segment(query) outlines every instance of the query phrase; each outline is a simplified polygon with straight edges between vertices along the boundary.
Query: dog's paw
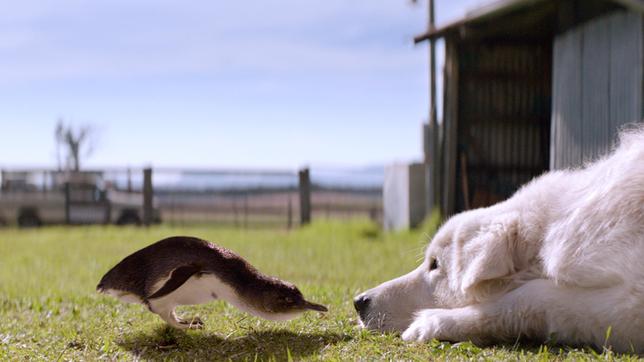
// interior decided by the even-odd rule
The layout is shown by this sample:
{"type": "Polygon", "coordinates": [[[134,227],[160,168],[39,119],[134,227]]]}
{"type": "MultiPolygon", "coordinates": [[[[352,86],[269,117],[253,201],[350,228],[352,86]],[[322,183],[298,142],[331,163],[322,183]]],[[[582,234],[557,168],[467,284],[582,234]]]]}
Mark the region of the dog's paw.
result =
{"type": "Polygon", "coordinates": [[[403,332],[402,336],[403,340],[410,342],[424,342],[435,338],[437,339],[441,339],[441,334],[445,327],[445,320],[440,316],[444,310],[438,309],[428,309],[417,314],[414,320],[408,328],[403,332]]]}

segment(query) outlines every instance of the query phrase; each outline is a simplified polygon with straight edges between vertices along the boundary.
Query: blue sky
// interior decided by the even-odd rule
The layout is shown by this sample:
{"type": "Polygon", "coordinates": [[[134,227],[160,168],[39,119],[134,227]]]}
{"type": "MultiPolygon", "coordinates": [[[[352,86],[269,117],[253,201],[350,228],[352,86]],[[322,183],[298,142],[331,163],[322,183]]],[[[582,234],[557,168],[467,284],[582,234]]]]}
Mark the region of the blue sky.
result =
{"type": "MultiPolygon", "coordinates": [[[[59,117],[76,124],[91,123],[95,129],[95,149],[84,166],[153,166],[294,168],[304,165],[325,165],[355,167],[421,159],[421,123],[427,115],[427,46],[413,46],[411,38],[425,29],[426,3],[413,4],[407,0],[243,1],[140,1],[22,0],[5,4],[0,19],[0,166],[55,166],[54,124],[59,117]]],[[[438,23],[458,17],[481,0],[437,0],[438,23]]]]}

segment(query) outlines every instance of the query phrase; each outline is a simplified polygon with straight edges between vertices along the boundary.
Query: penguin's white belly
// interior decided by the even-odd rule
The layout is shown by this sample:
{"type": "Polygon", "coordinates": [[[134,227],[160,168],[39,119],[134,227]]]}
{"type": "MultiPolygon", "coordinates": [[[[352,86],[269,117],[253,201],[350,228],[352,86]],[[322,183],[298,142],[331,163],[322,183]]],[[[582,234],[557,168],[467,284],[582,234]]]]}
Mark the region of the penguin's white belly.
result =
{"type": "Polygon", "coordinates": [[[206,274],[199,277],[194,276],[188,279],[182,286],[166,296],[158,299],[154,304],[162,308],[166,308],[178,305],[185,305],[200,304],[208,302],[214,299],[219,299],[224,300],[241,310],[251,314],[257,316],[270,320],[279,321],[289,320],[300,314],[301,310],[283,313],[270,313],[259,310],[253,307],[252,304],[246,302],[238,296],[234,289],[212,274],[206,274]]]}
{"type": "Polygon", "coordinates": [[[221,282],[217,278],[209,275],[203,275],[201,276],[192,276],[182,285],[174,291],[165,297],[167,297],[178,305],[190,305],[206,303],[215,299],[217,299],[216,289],[218,289],[216,284],[221,282]]]}
{"type": "Polygon", "coordinates": [[[178,288],[167,295],[154,300],[149,300],[155,304],[176,305],[190,305],[206,303],[216,299],[223,299],[225,300],[236,299],[236,294],[232,288],[213,275],[209,274],[203,274],[199,276],[194,275],[188,279],[185,283],[178,288]]]}
{"type": "MultiPolygon", "coordinates": [[[[151,310],[161,316],[172,325],[173,321],[176,321],[174,310],[176,306],[185,305],[203,304],[216,299],[221,299],[231,304],[241,310],[256,316],[271,320],[282,321],[291,319],[302,313],[302,310],[282,313],[270,313],[256,308],[252,302],[245,300],[236,293],[235,289],[212,274],[203,274],[199,276],[193,275],[181,286],[165,296],[148,300],[149,305],[151,310]]],[[[153,288],[152,293],[162,288],[169,278],[164,278],[163,280],[159,280],[153,288]]]]}

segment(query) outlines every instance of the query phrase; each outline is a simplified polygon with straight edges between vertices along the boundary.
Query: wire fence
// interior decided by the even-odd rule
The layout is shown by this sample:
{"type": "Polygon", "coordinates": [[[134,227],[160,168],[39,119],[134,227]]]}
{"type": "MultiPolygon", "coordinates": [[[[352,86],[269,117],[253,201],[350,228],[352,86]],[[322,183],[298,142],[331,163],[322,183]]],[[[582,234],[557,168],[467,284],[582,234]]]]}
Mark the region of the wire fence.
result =
{"type": "MultiPolygon", "coordinates": [[[[304,210],[314,219],[348,219],[358,217],[369,218],[379,223],[382,218],[382,171],[377,168],[361,170],[326,169],[311,169],[309,184],[308,205],[303,203],[302,185],[297,171],[283,170],[201,170],[157,168],[152,170],[152,203],[160,222],[172,224],[200,224],[225,225],[250,228],[255,227],[296,227],[301,224],[304,210]]],[[[46,170],[4,170],[1,175],[0,216],[3,210],[3,199],[13,198],[15,202],[17,191],[28,204],[32,213],[42,214],[32,195],[40,193],[55,194],[69,188],[73,191],[81,182],[86,189],[89,182],[96,186],[96,201],[107,201],[112,215],[106,217],[108,222],[117,223],[124,218],[123,211],[128,210],[129,221],[138,222],[143,221],[144,170],[125,167],[82,172],[83,177],[75,176],[76,181],[71,182],[69,173],[46,170]],[[118,205],[130,205],[125,208],[118,205]]],[[[13,218],[17,219],[19,215],[10,216],[4,215],[5,223],[11,223],[13,218]]]]}

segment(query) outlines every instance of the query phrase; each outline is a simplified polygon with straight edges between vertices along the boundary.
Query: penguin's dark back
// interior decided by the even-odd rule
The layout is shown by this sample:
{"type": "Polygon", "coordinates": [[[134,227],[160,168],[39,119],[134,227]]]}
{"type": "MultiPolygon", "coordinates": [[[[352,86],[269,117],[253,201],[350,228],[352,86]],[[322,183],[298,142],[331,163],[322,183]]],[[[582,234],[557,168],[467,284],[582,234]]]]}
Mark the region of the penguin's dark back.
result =
{"type": "Polygon", "coordinates": [[[130,292],[145,298],[149,295],[152,287],[158,280],[169,275],[171,271],[180,266],[192,266],[201,273],[215,273],[218,277],[232,285],[248,285],[262,275],[251,265],[238,255],[231,251],[195,237],[176,236],[164,239],[139,250],[125,258],[106,273],[98,284],[97,289],[113,289],[130,292]]]}

